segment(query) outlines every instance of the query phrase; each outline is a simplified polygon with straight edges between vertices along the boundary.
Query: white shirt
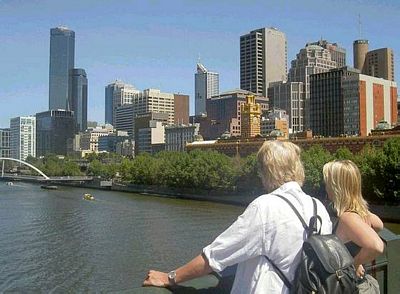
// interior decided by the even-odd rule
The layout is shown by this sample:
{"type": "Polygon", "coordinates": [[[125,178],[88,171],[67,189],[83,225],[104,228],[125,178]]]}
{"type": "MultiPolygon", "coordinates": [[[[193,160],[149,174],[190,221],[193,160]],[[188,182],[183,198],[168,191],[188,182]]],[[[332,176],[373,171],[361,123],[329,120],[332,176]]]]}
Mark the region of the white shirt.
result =
{"type": "MultiPolygon", "coordinates": [[[[213,270],[219,272],[228,266],[238,264],[235,279],[231,293],[290,293],[265,256],[266,255],[272,260],[289,280],[293,280],[295,271],[299,263],[302,244],[306,237],[305,231],[300,221],[289,205],[282,199],[271,194],[278,194],[289,200],[296,208],[307,224],[313,213],[313,203],[311,198],[302,191],[298,183],[294,182],[288,182],[269,194],[261,195],[253,201],[231,226],[216,238],[211,244],[204,248],[203,252],[207,258],[210,266],[213,270]]],[[[332,225],[328,214],[322,203],[317,200],[317,213],[322,219],[321,234],[330,234],[332,225]]]]}

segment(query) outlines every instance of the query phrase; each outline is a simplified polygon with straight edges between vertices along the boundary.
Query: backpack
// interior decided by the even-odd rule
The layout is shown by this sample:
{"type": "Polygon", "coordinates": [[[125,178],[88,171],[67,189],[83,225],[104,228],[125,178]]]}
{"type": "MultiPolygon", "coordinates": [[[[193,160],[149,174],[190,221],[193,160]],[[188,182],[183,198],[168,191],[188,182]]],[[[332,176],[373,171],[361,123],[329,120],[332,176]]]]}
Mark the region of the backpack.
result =
{"type": "Polygon", "coordinates": [[[279,276],[292,293],[358,293],[356,272],[353,258],[342,241],[335,234],[325,235],[321,235],[321,229],[317,230],[318,220],[322,225],[322,219],[317,214],[317,205],[315,199],[312,198],[314,211],[308,226],[292,203],[285,198],[279,195],[275,195],[287,202],[300,220],[307,233],[307,238],[303,243],[300,262],[295,272],[294,280],[290,282],[273,262],[266,256],[267,260],[271,263],[279,276]]]}

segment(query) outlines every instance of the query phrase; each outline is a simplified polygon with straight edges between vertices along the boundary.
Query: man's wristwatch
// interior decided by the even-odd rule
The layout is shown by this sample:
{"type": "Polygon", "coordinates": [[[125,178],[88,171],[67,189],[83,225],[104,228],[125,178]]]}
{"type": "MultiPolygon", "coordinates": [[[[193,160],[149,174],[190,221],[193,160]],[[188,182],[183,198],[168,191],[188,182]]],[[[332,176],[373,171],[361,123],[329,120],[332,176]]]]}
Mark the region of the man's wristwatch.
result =
{"type": "Polygon", "coordinates": [[[170,271],[168,274],[169,285],[171,286],[176,285],[176,273],[173,269],[173,271],[170,271]]]}

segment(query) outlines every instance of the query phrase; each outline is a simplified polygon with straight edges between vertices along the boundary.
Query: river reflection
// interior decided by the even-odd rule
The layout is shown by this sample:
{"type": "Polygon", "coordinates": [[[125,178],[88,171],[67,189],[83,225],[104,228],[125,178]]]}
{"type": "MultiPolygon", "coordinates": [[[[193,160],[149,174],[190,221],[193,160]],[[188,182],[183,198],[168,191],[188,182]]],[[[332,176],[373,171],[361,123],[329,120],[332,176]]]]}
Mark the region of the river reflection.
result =
{"type": "Polygon", "coordinates": [[[10,187],[0,181],[0,292],[84,292],[105,292],[126,290],[139,287],[148,269],[155,268],[166,271],[170,270],[193,257],[225,228],[244,210],[240,207],[204,202],[171,199],[123,193],[65,187],[61,187],[57,190],[43,190],[38,186],[19,182],[10,187]],[[89,191],[96,197],[95,201],[82,200],[83,194],[89,191]]]}

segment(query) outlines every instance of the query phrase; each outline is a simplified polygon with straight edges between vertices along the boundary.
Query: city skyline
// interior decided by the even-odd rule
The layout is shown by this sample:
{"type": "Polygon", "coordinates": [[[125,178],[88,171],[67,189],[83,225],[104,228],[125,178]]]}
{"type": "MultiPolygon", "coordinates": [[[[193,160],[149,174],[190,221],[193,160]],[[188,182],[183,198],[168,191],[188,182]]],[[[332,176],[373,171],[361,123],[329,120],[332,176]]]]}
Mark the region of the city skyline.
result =
{"type": "Polygon", "coordinates": [[[396,37],[399,20],[395,17],[400,11],[400,4],[395,1],[340,1],[303,1],[299,3],[291,1],[283,5],[277,1],[252,1],[235,1],[206,5],[190,1],[170,1],[168,5],[160,1],[140,1],[134,4],[123,1],[117,6],[97,1],[70,2],[68,7],[60,1],[34,1],[20,5],[14,1],[0,1],[0,49],[2,61],[0,87],[0,99],[2,106],[0,113],[0,127],[7,127],[11,117],[32,115],[48,109],[49,29],[63,24],[75,32],[78,55],[75,63],[86,70],[90,79],[88,120],[104,121],[104,87],[116,79],[135,85],[137,89],[156,88],[164,92],[190,94],[190,114],[194,113],[194,75],[198,56],[210,70],[220,73],[220,92],[240,87],[239,37],[251,30],[274,26],[286,34],[288,45],[288,67],[298,51],[308,42],[314,42],[322,38],[337,43],[347,50],[347,65],[353,65],[352,47],[353,41],[360,38],[358,31],[358,14],[361,14],[362,26],[361,38],[369,40],[370,50],[386,47],[393,48],[395,59],[395,76],[399,67],[400,42],[396,37]]]}

